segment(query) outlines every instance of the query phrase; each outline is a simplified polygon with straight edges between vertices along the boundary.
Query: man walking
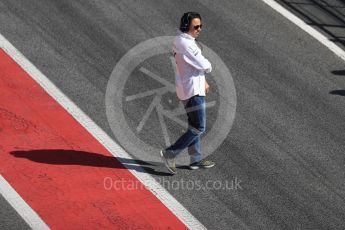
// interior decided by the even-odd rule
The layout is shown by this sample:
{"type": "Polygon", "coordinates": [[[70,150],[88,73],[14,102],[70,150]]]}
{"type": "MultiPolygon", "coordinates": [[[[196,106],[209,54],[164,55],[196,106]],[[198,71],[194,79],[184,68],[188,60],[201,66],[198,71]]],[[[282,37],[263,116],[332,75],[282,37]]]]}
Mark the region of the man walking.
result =
{"type": "Polygon", "coordinates": [[[208,73],[212,71],[211,63],[201,54],[201,50],[197,45],[195,40],[200,34],[202,27],[200,14],[193,12],[187,12],[182,17],[180,23],[180,30],[173,43],[173,48],[176,65],[176,73],[175,80],[177,97],[184,103],[188,118],[188,129],[174,144],[160,152],[162,158],[167,168],[172,174],[176,174],[176,169],[175,160],[176,156],[186,148],[188,148],[188,152],[190,156],[190,169],[207,168],[213,167],[215,163],[211,161],[202,159],[201,146],[201,136],[204,132],[206,127],[206,117],[205,98],[206,94],[209,90],[209,86],[205,78],[205,72],[208,73]]]}

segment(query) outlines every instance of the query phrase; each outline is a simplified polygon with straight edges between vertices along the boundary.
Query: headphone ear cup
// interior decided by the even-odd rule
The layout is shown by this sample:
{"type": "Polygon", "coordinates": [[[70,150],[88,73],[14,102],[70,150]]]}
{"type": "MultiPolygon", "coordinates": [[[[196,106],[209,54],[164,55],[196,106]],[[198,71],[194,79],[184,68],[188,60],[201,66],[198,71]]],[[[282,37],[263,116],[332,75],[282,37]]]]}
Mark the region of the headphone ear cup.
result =
{"type": "Polygon", "coordinates": [[[183,32],[188,32],[188,24],[184,24],[183,28],[183,32]]]}
{"type": "Polygon", "coordinates": [[[181,22],[181,26],[180,28],[181,32],[188,32],[189,23],[189,19],[190,13],[188,12],[189,13],[185,13],[182,18],[181,22]]]}

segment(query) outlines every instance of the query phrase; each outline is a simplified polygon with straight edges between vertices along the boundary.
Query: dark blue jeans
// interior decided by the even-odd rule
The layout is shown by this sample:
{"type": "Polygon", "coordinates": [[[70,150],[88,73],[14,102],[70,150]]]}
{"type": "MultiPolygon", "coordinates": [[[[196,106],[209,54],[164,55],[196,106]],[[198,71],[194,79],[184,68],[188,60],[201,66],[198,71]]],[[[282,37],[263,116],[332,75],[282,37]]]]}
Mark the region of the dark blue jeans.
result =
{"type": "Polygon", "coordinates": [[[206,114],[205,101],[205,97],[197,95],[189,99],[182,102],[184,103],[188,118],[188,124],[189,126],[187,131],[172,145],[166,149],[166,151],[176,157],[183,150],[188,147],[188,152],[191,158],[191,163],[197,162],[202,159],[201,148],[201,135],[205,132],[206,124],[206,114]]]}

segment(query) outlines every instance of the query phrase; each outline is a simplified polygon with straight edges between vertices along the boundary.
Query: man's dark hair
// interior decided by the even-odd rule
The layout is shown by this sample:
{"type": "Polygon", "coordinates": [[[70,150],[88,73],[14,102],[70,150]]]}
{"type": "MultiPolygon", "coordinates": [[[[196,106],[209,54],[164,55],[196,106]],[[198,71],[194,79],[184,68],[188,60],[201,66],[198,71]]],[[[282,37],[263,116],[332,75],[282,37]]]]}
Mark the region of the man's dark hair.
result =
{"type": "Polygon", "coordinates": [[[179,28],[181,32],[185,32],[184,33],[189,31],[189,29],[191,22],[194,18],[199,18],[201,21],[201,17],[199,13],[195,12],[186,12],[186,14],[185,12],[181,18],[180,25],[180,27],[179,28]]]}

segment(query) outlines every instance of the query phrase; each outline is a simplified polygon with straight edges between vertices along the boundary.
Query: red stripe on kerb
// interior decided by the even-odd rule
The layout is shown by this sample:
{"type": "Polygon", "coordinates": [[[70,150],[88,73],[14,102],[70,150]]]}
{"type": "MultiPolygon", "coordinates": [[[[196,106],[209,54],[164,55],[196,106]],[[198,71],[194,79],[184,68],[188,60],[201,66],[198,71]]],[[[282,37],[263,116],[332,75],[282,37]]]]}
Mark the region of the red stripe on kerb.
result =
{"type": "Polygon", "coordinates": [[[186,228],[180,220],[169,210],[126,169],[66,111],[35,82],[13,59],[0,49],[0,173],[22,197],[42,218],[52,229],[125,229],[142,228],[167,229],[172,228],[177,229],[186,228]],[[115,185],[110,188],[111,184],[115,185]]]}

